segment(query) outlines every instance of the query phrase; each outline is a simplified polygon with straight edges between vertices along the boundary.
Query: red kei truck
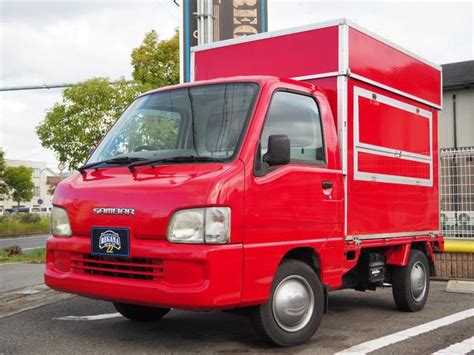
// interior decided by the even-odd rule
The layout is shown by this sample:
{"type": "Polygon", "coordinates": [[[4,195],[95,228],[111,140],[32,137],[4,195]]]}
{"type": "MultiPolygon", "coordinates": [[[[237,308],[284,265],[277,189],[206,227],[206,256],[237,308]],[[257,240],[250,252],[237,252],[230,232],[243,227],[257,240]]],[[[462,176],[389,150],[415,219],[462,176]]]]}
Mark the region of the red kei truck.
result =
{"type": "Polygon", "coordinates": [[[420,311],[425,305],[429,291],[429,276],[434,274],[434,254],[445,249],[439,230],[438,163],[438,112],[441,108],[441,68],[344,19],[298,28],[261,34],[195,47],[191,54],[193,82],[151,91],[136,98],[89,157],[87,164],[56,188],[52,218],[52,236],[48,239],[45,283],[53,289],[110,301],[124,317],[137,321],[157,320],[167,314],[171,308],[201,310],[245,310],[253,320],[257,331],[267,340],[282,347],[305,343],[315,332],[327,307],[328,292],[340,289],[373,290],[384,284],[392,284],[395,306],[402,311],[420,311]]]}

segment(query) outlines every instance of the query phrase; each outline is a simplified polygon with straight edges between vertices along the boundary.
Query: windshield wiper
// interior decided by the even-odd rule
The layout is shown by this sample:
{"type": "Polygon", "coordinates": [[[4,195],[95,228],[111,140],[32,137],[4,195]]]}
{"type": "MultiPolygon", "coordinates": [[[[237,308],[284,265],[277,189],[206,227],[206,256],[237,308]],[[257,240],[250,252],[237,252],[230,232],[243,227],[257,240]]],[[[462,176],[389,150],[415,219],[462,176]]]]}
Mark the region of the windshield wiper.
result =
{"type": "Polygon", "coordinates": [[[135,167],[140,166],[150,165],[154,168],[154,164],[166,163],[179,162],[223,162],[226,160],[223,158],[219,158],[204,156],[200,156],[191,155],[187,156],[180,156],[167,158],[148,160],[137,162],[132,163],[128,165],[128,167],[132,173],[135,171],[135,167]]]}
{"type": "Polygon", "coordinates": [[[146,161],[148,159],[137,157],[129,157],[125,156],[123,157],[119,157],[96,162],[83,165],[77,169],[78,171],[82,173],[83,172],[87,169],[96,167],[96,168],[101,165],[115,164],[116,165],[127,165],[136,162],[142,161],[146,161]]]}

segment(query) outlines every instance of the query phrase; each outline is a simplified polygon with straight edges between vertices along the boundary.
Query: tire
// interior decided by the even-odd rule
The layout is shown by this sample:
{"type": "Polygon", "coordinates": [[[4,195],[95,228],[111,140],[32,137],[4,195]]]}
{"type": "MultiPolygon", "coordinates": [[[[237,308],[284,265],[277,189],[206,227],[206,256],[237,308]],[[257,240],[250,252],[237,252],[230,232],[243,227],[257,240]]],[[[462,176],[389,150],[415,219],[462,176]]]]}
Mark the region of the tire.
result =
{"type": "Polygon", "coordinates": [[[166,315],[170,310],[169,308],[157,308],[131,304],[113,302],[115,308],[121,315],[130,320],[138,322],[142,322],[155,321],[160,319],[166,315]]]}
{"type": "Polygon", "coordinates": [[[410,312],[414,312],[422,310],[427,302],[429,291],[430,282],[429,273],[429,266],[427,258],[425,254],[419,250],[413,249],[410,253],[408,264],[405,266],[397,267],[393,270],[392,281],[392,291],[395,303],[397,307],[400,311],[410,312]]]}
{"type": "Polygon", "coordinates": [[[266,341],[275,345],[285,347],[298,345],[306,343],[314,334],[319,327],[322,317],[324,305],[324,299],[323,290],[319,278],[311,267],[301,261],[293,260],[284,260],[277,270],[273,282],[270,297],[266,303],[254,308],[251,314],[253,323],[256,330],[266,341]],[[289,306],[293,306],[293,310],[300,311],[299,314],[291,314],[289,306]],[[292,295],[292,300],[287,296],[292,295]],[[305,297],[308,301],[304,304],[305,297]]]}

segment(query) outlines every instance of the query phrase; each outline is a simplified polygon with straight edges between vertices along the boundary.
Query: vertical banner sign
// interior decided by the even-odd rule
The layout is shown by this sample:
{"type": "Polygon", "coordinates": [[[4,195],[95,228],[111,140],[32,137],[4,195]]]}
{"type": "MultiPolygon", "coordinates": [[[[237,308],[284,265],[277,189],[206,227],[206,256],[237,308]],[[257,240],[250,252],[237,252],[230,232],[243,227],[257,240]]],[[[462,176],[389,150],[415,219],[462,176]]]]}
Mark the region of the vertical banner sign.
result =
{"type": "MultiPolygon", "coordinates": [[[[267,11],[267,0],[203,0],[206,1],[212,1],[213,31],[213,40],[217,41],[234,38],[265,32],[268,30],[267,11]]],[[[198,15],[197,10],[198,9],[197,2],[202,0],[183,0],[183,11],[182,51],[182,81],[186,82],[190,82],[190,48],[197,45],[199,36],[197,22],[198,15]]]]}

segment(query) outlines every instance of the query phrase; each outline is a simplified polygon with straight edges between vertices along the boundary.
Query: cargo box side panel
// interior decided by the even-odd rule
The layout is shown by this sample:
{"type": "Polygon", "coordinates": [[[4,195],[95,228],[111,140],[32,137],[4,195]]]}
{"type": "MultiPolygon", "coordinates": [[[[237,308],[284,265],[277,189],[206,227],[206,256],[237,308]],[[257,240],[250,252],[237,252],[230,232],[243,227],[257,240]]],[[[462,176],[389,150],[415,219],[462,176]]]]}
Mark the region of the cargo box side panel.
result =
{"type": "Polygon", "coordinates": [[[351,27],[349,27],[349,65],[352,75],[357,78],[370,80],[378,84],[384,85],[418,99],[423,102],[431,106],[437,107],[441,107],[441,72],[439,68],[422,61],[408,54],[397,48],[358,30],[351,27]]]}
{"type": "Polygon", "coordinates": [[[348,224],[347,235],[372,238],[382,235],[396,236],[439,231],[438,197],[437,110],[428,106],[381,89],[354,79],[350,79],[348,90],[348,167],[347,212],[348,224]]]}
{"type": "Polygon", "coordinates": [[[314,75],[325,73],[336,73],[338,69],[338,26],[334,26],[254,40],[250,36],[247,41],[206,49],[193,49],[194,61],[194,80],[205,80],[224,77],[247,75],[268,75],[286,78],[291,78],[314,75]]]}

